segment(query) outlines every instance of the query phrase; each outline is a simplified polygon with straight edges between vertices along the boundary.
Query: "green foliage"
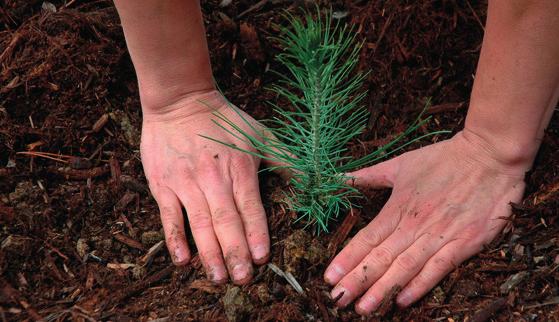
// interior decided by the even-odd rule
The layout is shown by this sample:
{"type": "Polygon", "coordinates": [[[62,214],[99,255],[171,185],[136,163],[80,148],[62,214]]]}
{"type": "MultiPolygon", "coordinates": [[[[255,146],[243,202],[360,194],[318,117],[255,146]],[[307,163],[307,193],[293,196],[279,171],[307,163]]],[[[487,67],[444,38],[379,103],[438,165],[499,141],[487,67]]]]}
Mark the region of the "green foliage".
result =
{"type": "Polygon", "coordinates": [[[337,217],[339,213],[352,207],[351,199],[359,195],[358,191],[346,182],[351,179],[344,173],[372,163],[402,148],[407,144],[395,148],[396,143],[427,121],[419,118],[403,133],[395,137],[393,141],[361,159],[355,159],[345,156],[348,142],[364,131],[368,116],[367,111],[360,105],[366,94],[361,89],[365,74],[355,72],[361,44],[356,42],[355,33],[346,25],[333,24],[331,16],[314,18],[309,13],[302,19],[287,15],[290,26],[281,30],[281,35],[277,40],[285,50],[276,58],[289,73],[277,73],[281,80],[272,90],[289,102],[292,109],[283,109],[274,104],[275,111],[279,116],[269,121],[270,128],[263,132],[244,120],[258,136],[250,135],[220,113],[214,113],[222,122],[216,121],[219,126],[239,139],[254,147],[258,152],[254,153],[231,144],[221,143],[250,154],[282,164],[272,169],[283,168],[289,169],[294,174],[290,182],[292,189],[285,194],[288,206],[310,224],[315,224],[318,231],[327,231],[329,220],[337,217]]]}

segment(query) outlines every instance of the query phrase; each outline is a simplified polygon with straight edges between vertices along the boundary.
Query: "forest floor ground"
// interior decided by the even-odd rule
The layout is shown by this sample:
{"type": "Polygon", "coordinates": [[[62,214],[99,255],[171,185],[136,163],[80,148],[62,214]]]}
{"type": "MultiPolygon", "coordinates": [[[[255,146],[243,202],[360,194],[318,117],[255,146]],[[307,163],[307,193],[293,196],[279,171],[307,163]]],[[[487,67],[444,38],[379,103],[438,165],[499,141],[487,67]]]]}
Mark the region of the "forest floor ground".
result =
{"type": "MultiPolygon", "coordinates": [[[[348,321],[360,318],[351,308],[337,310],[328,296],[329,288],[321,277],[326,266],[343,244],[345,230],[352,236],[378,213],[391,192],[387,190],[368,192],[359,215],[333,224],[330,233],[315,236],[301,224],[293,224],[295,216],[276,201],[285,185],[275,174],[261,174],[261,187],[272,237],[272,263],[292,273],[306,291],[301,295],[265,265],[257,268],[254,280],[246,286],[214,285],[206,281],[198,259],[186,267],[174,268],[165,248],[154,254],[144,266],[148,249],[163,239],[157,206],[148,191],[139,156],[141,117],[136,79],[112,1],[54,1],[48,6],[41,1],[5,0],[0,5],[0,294],[0,321],[32,320],[42,318],[48,321],[79,320],[145,321],[218,320],[348,321]],[[66,164],[47,159],[15,154],[24,151],[41,151],[75,157],[66,164]]],[[[427,111],[434,119],[419,132],[446,129],[455,132],[462,129],[483,32],[485,4],[472,1],[341,1],[324,2],[355,28],[364,42],[358,68],[371,71],[365,85],[368,91],[367,106],[371,114],[366,132],[349,146],[356,157],[372,151],[411,124],[430,96],[433,104],[427,111]]],[[[544,321],[559,320],[559,116],[555,113],[532,171],[526,175],[527,189],[523,202],[514,207],[514,214],[504,233],[481,253],[462,264],[425,297],[409,309],[401,310],[389,301],[371,320],[425,321],[544,321]]],[[[283,8],[298,15],[303,1],[272,0],[220,2],[202,1],[215,77],[227,98],[259,120],[273,115],[268,102],[275,96],[264,88],[278,79],[269,69],[280,69],[273,57],[281,50],[271,37],[277,34],[283,8]]],[[[448,138],[451,134],[415,143],[410,149],[448,138]]]]}

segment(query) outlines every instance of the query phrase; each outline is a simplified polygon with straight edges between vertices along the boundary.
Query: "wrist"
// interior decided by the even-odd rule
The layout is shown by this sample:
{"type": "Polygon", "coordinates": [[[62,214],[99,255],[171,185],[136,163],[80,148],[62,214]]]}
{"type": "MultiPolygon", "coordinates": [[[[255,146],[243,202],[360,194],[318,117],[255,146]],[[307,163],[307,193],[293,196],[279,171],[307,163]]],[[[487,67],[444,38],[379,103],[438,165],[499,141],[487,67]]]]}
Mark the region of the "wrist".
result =
{"type": "Polygon", "coordinates": [[[167,96],[159,98],[159,104],[147,108],[142,104],[143,123],[146,125],[152,123],[160,123],[193,121],[197,122],[203,119],[211,118],[213,112],[228,102],[219,91],[213,88],[192,91],[187,91],[180,95],[167,96]]]}
{"type": "Polygon", "coordinates": [[[497,135],[490,132],[477,128],[472,128],[467,126],[455,136],[470,147],[470,157],[477,159],[482,162],[504,174],[522,175],[530,169],[534,160],[539,147],[539,142],[533,142],[523,141],[503,135],[497,135]]]}
{"type": "Polygon", "coordinates": [[[216,89],[212,81],[202,80],[195,82],[183,82],[179,81],[162,86],[151,82],[143,82],[139,79],[139,92],[142,110],[142,114],[164,114],[173,106],[191,97],[215,91],[216,89]]]}

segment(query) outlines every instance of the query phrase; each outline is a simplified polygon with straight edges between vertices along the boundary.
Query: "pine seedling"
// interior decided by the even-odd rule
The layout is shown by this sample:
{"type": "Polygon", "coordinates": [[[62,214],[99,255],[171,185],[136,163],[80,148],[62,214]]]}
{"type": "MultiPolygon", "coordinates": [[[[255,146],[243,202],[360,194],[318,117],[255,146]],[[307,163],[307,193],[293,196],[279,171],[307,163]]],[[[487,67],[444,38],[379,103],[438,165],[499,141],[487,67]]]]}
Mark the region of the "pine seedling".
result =
{"type": "Polygon", "coordinates": [[[293,175],[290,181],[291,190],[285,193],[287,206],[299,214],[298,220],[304,220],[309,224],[314,224],[318,232],[328,231],[329,221],[352,207],[352,199],[359,196],[359,192],[347,182],[351,179],[345,173],[360,167],[371,164],[403,148],[407,145],[426,136],[442,132],[434,132],[417,138],[397,148],[396,144],[426,122],[419,117],[407,130],[394,138],[391,142],[362,158],[356,159],[346,156],[348,142],[364,131],[368,114],[361,104],[366,94],[361,88],[366,74],[355,72],[361,46],[351,28],[346,25],[334,24],[330,14],[314,18],[308,13],[303,19],[285,14],[290,26],[281,28],[281,36],[276,39],[285,50],[276,57],[288,73],[277,73],[281,81],[270,89],[289,102],[291,109],[283,109],[272,103],[278,116],[268,121],[269,128],[265,130],[257,129],[241,115],[236,107],[231,106],[256,135],[249,134],[218,111],[214,113],[219,120],[216,124],[237,138],[254,147],[257,152],[248,151],[235,145],[217,141],[233,148],[282,165],[267,169],[288,169],[293,175]]]}

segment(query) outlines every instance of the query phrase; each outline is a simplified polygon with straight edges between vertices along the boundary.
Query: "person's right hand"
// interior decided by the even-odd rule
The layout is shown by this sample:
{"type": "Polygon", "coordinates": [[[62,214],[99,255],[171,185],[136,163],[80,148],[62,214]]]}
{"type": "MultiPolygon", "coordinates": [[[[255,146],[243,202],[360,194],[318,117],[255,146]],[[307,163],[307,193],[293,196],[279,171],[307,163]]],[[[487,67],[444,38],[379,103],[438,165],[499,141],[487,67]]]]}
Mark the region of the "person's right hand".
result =
{"type": "MultiPolygon", "coordinates": [[[[168,249],[175,264],[183,265],[189,262],[191,255],[187,244],[181,205],[186,209],[188,220],[200,257],[209,279],[219,283],[227,281],[228,275],[237,284],[244,284],[251,279],[253,272],[252,263],[263,264],[269,259],[270,243],[265,213],[261,201],[257,173],[260,159],[199,136],[204,135],[226,143],[232,143],[243,149],[254,151],[252,147],[242,142],[212,122],[214,109],[219,111],[249,133],[256,134],[251,129],[229,105],[224,97],[216,91],[208,91],[187,96],[154,112],[143,111],[141,150],[142,163],[152,193],[159,207],[168,249]]],[[[259,124],[247,114],[242,115],[254,125],[259,124]]]]}

